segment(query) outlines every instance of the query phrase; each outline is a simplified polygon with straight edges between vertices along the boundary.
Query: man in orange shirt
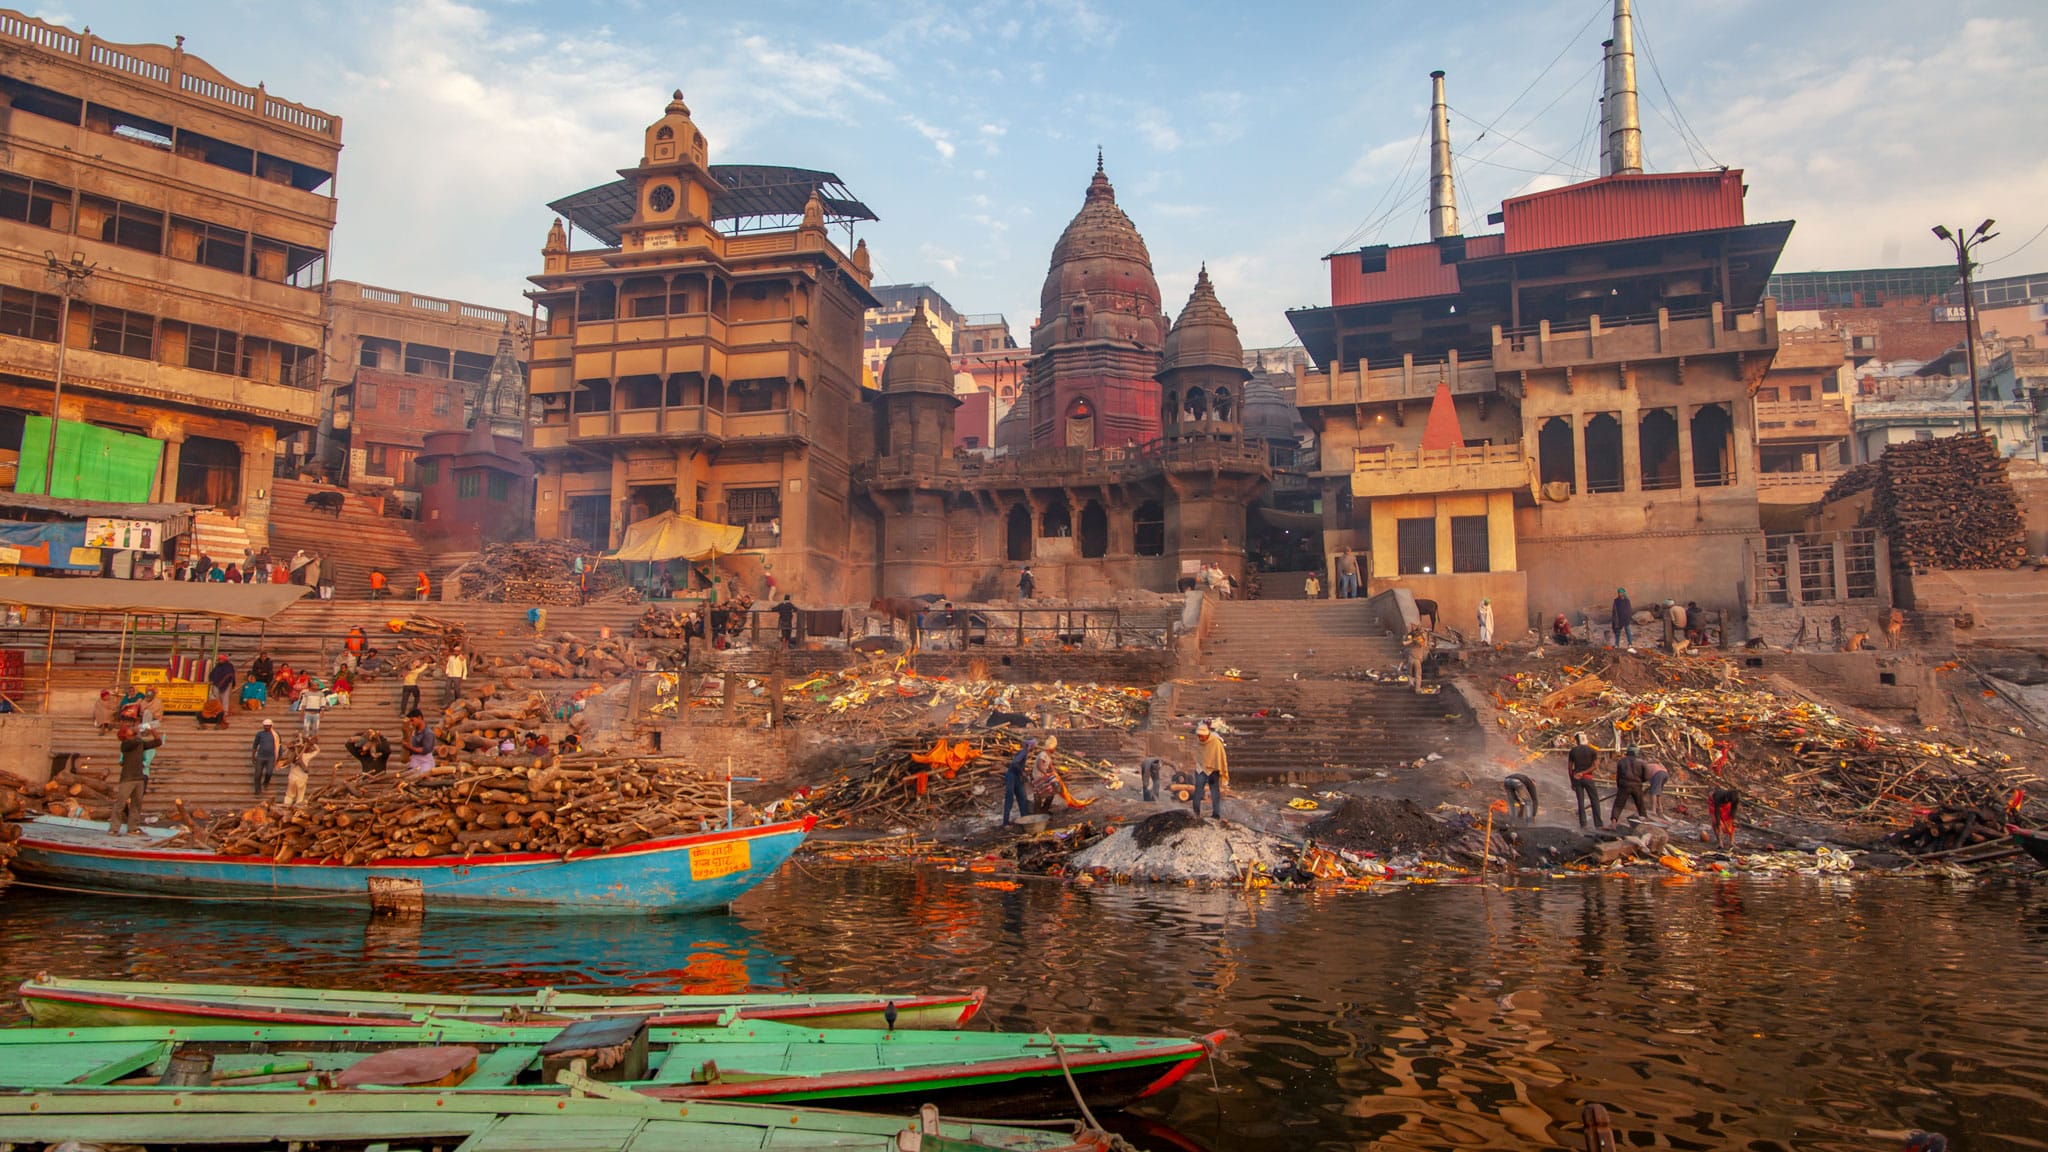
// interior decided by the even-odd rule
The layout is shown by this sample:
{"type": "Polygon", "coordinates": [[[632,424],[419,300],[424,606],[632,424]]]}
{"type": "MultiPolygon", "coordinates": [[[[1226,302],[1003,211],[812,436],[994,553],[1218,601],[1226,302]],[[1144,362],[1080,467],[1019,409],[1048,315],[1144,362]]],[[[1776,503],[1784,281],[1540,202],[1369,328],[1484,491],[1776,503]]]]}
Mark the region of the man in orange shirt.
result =
{"type": "Polygon", "coordinates": [[[417,574],[416,588],[417,600],[426,602],[430,597],[431,583],[428,575],[424,570],[417,574]]]}
{"type": "Polygon", "coordinates": [[[386,575],[379,569],[373,569],[369,576],[369,595],[372,600],[384,599],[388,593],[386,575]]]}

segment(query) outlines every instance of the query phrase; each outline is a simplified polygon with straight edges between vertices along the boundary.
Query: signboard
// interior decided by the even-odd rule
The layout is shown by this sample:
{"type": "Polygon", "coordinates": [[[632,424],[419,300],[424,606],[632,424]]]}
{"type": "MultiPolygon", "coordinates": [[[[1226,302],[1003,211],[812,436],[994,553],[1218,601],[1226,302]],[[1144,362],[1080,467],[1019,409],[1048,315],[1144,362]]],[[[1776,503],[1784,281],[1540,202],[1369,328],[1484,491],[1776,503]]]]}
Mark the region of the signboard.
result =
{"type": "Polygon", "coordinates": [[[97,517],[89,517],[86,522],[85,542],[87,547],[157,552],[161,543],[162,525],[153,522],[97,517]]]}
{"type": "Polygon", "coordinates": [[[1932,320],[1936,323],[1963,323],[1967,320],[1964,305],[1943,305],[1935,306],[1932,311],[1932,320]]]}
{"type": "Polygon", "coordinates": [[[15,566],[21,563],[21,549],[13,546],[0,545],[0,566],[15,566]]]}
{"type": "Polygon", "coordinates": [[[692,881],[704,881],[746,871],[751,867],[750,842],[740,840],[692,847],[689,852],[690,873],[692,881]]]}
{"type": "Polygon", "coordinates": [[[68,552],[67,565],[73,568],[99,568],[102,562],[101,549],[94,547],[71,547],[68,552]]]}
{"type": "Polygon", "coordinates": [[[167,684],[170,679],[168,672],[162,669],[146,668],[136,668],[131,671],[130,681],[132,685],[152,686],[167,684]]]}
{"type": "Polygon", "coordinates": [[[208,697],[208,685],[203,681],[181,681],[171,679],[166,670],[154,668],[137,668],[130,671],[130,684],[136,687],[156,688],[161,706],[166,713],[196,713],[202,710],[208,697]]]}

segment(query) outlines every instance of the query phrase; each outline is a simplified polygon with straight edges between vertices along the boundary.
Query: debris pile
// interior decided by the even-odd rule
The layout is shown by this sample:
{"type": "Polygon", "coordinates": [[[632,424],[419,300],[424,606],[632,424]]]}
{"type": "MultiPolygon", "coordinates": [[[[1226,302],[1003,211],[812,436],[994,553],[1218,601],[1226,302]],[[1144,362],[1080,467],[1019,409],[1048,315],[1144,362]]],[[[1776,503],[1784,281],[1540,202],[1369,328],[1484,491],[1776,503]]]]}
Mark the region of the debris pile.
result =
{"type": "Polygon", "coordinates": [[[1445,848],[1459,839],[1459,834],[1408,799],[1393,800],[1376,797],[1353,797],[1345,799],[1336,810],[1316,819],[1303,830],[1306,837],[1316,843],[1352,851],[1390,856],[1412,852],[1427,852],[1445,848]]]}
{"type": "Polygon", "coordinates": [[[1115,878],[1176,882],[1249,883],[1254,876],[1290,868],[1293,854],[1286,841],[1228,820],[1205,820],[1177,807],[1121,829],[1071,857],[1068,866],[1074,872],[1100,872],[1115,878]]]}
{"type": "Polygon", "coordinates": [[[1989,437],[1960,434],[1945,438],[1889,445],[1880,460],[1873,508],[1892,545],[1894,558],[1925,567],[1951,569],[2017,568],[2028,560],[2024,523],[2005,460],[1989,437]]]}
{"type": "MultiPolygon", "coordinates": [[[[963,815],[978,805],[999,803],[1004,767],[1022,745],[1018,737],[1000,729],[957,740],[942,734],[895,739],[840,771],[832,781],[809,796],[809,807],[830,827],[920,826],[963,815]]],[[[1087,777],[1106,782],[1117,782],[1114,769],[1055,750],[1053,762],[1063,790],[1067,781],[1087,777]]],[[[1069,798],[1068,808],[1085,807],[1088,802],[1069,798]]]]}
{"type": "Polygon", "coordinates": [[[512,602],[564,606],[585,603],[584,591],[579,582],[587,579],[588,603],[636,603],[641,593],[626,581],[622,565],[597,563],[570,541],[545,540],[485,545],[479,558],[458,569],[464,599],[487,602],[512,602]],[[579,554],[585,557],[586,571],[581,578],[573,569],[579,554]]]}
{"type": "MultiPolygon", "coordinates": [[[[207,837],[223,855],[324,859],[350,865],[383,859],[524,851],[566,854],[581,849],[610,848],[724,824],[726,813],[726,782],[660,757],[608,760],[592,754],[555,757],[543,765],[444,764],[424,774],[394,772],[345,778],[318,790],[301,808],[287,808],[266,802],[214,822],[207,837]]],[[[756,822],[750,809],[734,813],[739,824],[756,822]]]]}
{"type": "Polygon", "coordinates": [[[1052,683],[1009,684],[990,680],[973,672],[961,679],[917,675],[893,661],[883,660],[788,686],[784,712],[793,722],[880,733],[909,726],[940,725],[998,726],[1005,723],[1019,727],[1133,729],[1145,718],[1152,693],[1147,689],[1111,685],[1052,683]]]}
{"type": "Polygon", "coordinates": [[[1887,845],[1915,855],[1948,852],[1978,844],[2008,841],[2006,809],[1996,807],[1945,805],[1922,814],[1911,825],[1887,838],[1887,845]]]}
{"type": "Polygon", "coordinates": [[[1848,722],[1818,703],[1745,679],[1726,661],[1609,651],[1551,673],[1516,672],[1504,677],[1494,699],[1530,760],[1561,750],[1578,731],[1603,748],[1632,745],[1673,772],[1669,795],[1703,802],[1709,790],[1732,782],[1741,792],[1744,819],[1774,816],[1847,825],[1902,828],[1921,810],[1946,806],[1999,808],[2029,776],[2005,754],[1848,722]]]}

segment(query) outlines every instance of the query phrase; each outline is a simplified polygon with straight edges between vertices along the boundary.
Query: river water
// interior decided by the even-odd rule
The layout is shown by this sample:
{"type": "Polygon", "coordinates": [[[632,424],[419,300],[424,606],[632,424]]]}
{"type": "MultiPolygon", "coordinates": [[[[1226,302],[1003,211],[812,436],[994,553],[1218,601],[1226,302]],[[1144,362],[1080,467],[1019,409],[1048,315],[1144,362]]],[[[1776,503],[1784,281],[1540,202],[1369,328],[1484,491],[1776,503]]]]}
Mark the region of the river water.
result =
{"type": "Polygon", "coordinates": [[[1247,894],[1143,887],[1082,889],[1036,880],[1006,891],[973,874],[800,860],[741,901],[730,917],[534,921],[430,916],[410,923],[296,908],[272,912],[173,902],[118,902],[12,890],[0,903],[0,976],[14,982],[40,971],[107,977],[482,991],[554,984],[646,991],[843,990],[989,985],[982,1027],[1191,1034],[1225,1026],[1238,1034],[1220,1062],[1116,1124],[1145,1149],[1540,1149],[1581,1146],[1575,1120],[1585,1100],[1607,1105],[1624,1146],[1772,1151],[1896,1149],[1906,1128],[1942,1130],[1957,1151],[2048,1148],[2048,887],[1874,879],[1553,879],[1505,892],[1451,884],[1355,892],[1247,894]]]}

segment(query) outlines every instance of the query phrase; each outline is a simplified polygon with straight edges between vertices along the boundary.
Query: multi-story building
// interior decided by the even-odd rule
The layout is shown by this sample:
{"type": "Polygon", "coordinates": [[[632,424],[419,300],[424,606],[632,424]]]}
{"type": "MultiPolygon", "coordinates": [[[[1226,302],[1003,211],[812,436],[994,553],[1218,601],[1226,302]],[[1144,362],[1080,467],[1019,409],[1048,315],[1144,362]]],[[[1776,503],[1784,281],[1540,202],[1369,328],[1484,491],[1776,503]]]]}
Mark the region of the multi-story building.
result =
{"type": "Polygon", "coordinates": [[[954,362],[956,390],[963,401],[955,420],[958,447],[974,449],[993,447],[996,422],[1013,406],[1029,377],[1031,352],[1018,346],[1002,313],[962,316],[955,337],[954,362]]]}
{"type": "MultiPolygon", "coordinates": [[[[1369,588],[1406,587],[1441,604],[1448,620],[1469,621],[1481,597],[1492,599],[1499,620],[1519,622],[1537,613],[1598,611],[1625,584],[1638,604],[1664,597],[1735,609],[1749,575],[1746,554],[1760,537],[1752,398],[1778,348],[1777,314],[1763,289],[1792,224],[1746,222],[1740,171],[1643,173],[1630,60],[1628,69],[1610,68],[1608,149],[1600,178],[1506,200],[1497,233],[1464,236],[1457,227],[1441,72],[1434,77],[1431,241],[1330,256],[1331,305],[1288,313],[1316,368],[1300,373],[1296,401],[1320,440],[1325,554],[1345,545],[1368,553],[1369,588]]],[[[1615,44],[1626,45],[1626,5],[1617,5],[1615,44]]]]}
{"type": "Polygon", "coordinates": [[[1754,397],[1759,501],[1768,508],[1781,506],[1793,517],[1793,510],[1818,501],[1832,483],[1856,461],[1851,439],[1850,402],[1855,390],[1843,333],[1831,328],[1795,329],[1781,326],[1779,350],[1754,397]]]}
{"type": "Polygon", "coordinates": [[[346,281],[330,284],[330,311],[326,350],[328,413],[322,424],[321,462],[330,475],[350,485],[391,486],[403,493],[416,495],[419,483],[413,463],[429,433],[465,430],[479,402],[507,405],[515,427],[524,410],[526,317],[500,309],[346,281]]]}
{"type": "Polygon", "coordinates": [[[1812,313],[1798,318],[1797,325],[1832,329],[1843,333],[1846,352],[1854,366],[1871,362],[1928,361],[1965,342],[1964,313],[1960,303],[1958,271],[1953,264],[1916,267],[1783,273],[1771,276],[1765,293],[1777,301],[1782,315],[1812,313]]]}
{"type": "MultiPolygon", "coordinates": [[[[237,83],[177,46],[121,44],[0,9],[0,450],[18,450],[26,417],[48,415],[61,362],[61,418],[157,441],[157,498],[213,505],[235,517],[254,545],[266,543],[273,462],[281,439],[310,435],[317,422],[327,254],[335,214],[334,177],[342,137],[339,118],[237,83]]],[[[38,476],[18,479],[23,489],[40,486],[38,476]]]]}
{"type": "Polygon", "coordinates": [[[2048,338],[2048,273],[1973,280],[1976,303],[1976,317],[1980,335],[2010,339],[2033,338],[2038,340],[2048,338]]]}
{"type": "Polygon", "coordinates": [[[817,601],[841,601],[847,586],[850,436],[861,394],[863,313],[876,305],[865,242],[847,251],[830,239],[827,226],[874,218],[829,172],[710,164],[708,145],[679,93],[645,133],[642,157],[620,180],[558,201],[551,206],[603,247],[572,250],[559,220],[547,238],[532,297],[539,316],[530,365],[536,421],[527,428],[527,445],[536,462],[536,534],[612,548],[630,522],[668,510],[745,527],[746,557],[726,559],[728,570],[750,579],[771,575],[778,588],[817,601]]]}
{"type": "Polygon", "coordinates": [[[881,368],[892,348],[905,331],[910,320],[923,308],[926,322],[941,345],[951,351],[958,351],[956,336],[962,317],[944,297],[926,282],[874,286],[872,291],[879,303],[865,313],[863,336],[863,385],[870,389],[879,389],[881,368]]]}

